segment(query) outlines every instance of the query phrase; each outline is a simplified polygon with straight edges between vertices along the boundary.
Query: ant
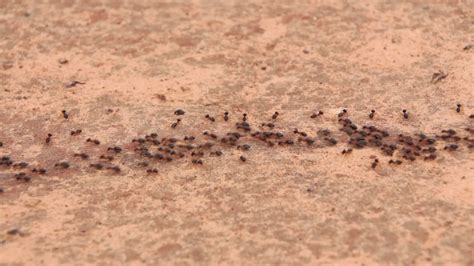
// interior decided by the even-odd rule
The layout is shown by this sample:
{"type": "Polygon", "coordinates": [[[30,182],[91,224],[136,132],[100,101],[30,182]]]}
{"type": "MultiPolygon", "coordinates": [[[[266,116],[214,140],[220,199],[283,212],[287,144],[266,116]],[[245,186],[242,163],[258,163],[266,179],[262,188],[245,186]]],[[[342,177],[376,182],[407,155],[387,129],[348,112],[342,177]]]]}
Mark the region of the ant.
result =
{"type": "Polygon", "coordinates": [[[346,149],[348,150],[345,149],[340,153],[344,154],[348,154],[352,153],[352,148],[346,149]]]}
{"type": "Polygon", "coordinates": [[[88,159],[89,157],[90,156],[84,153],[76,153],[72,156],[77,157],[79,157],[84,160],[88,159]]]}
{"type": "Polygon", "coordinates": [[[205,117],[207,119],[211,121],[211,122],[215,122],[215,118],[210,116],[209,114],[206,114],[205,117]]]}
{"type": "Polygon", "coordinates": [[[322,111],[318,111],[318,113],[313,113],[310,117],[314,119],[315,118],[324,114],[324,112],[322,111]]]}
{"type": "Polygon", "coordinates": [[[28,165],[28,163],[24,162],[19,162],[21,163],[17,163],[13,164],[13,167],[16,168],[23,169],[27,167],[28,165]]]}
{"type": "Polygon", "coordinates": [[[115,158],[111,156],[102,155],[98,158],[106,160],[111,161],[115,158]]]}
{"type": "Polygon", "coordinates": [[[158,173],[158,170],[155,168],[149,168],[151,169],[147,169],[146,172],[149,174],[154,174],[158,173]]]}
{"type": "Polygon", "coordinates": [[[245,112],[243,115],[242,121],[245,122],[247,121],[247,115],[245,112]]]}
{"type": "Polygon", "coordinates": [[[93,139],[89,138],[85,141],[87,142],[91,142],[96,145],[100,145],[100,141],[96,139],[93,139]]]}
{"type": "Polygon", "coordinates": [[[69,117],[68,112],[67,114],[66,110],[62,110],[62,112],[64,119],[68,119],[69,117]]]}
{"type": "Polygon", "coordinates": [[[338,117],[340,117],[344,116],[347,112],[346,108],[345,110],[344,108],[338,115],[338,117]]]}
{"type": "Polygon", "coordinates": [[[118,166],[113,166],[111,167],[106,168],[110,170],[111,170],[116,173],[120,173],[121,171],[120,167],[118,166]]]}
{"type": "Polygon", "coordinates": [[[224,114],[224,121],[228,121],[229,118],[228,117],[229,112],[225,111],[224,114]]]}
{"type": "Polygon", "coordinates": [[[246,162],[247,159],[245,158],[247,157],[241,156],[239,158],[242,162],[246,162]]]}
{"type": "Polygon", "coordinates": [[[177,110],[173,113],[178,116],[183,115],[186,113],[182,110],[180,109],[177,110]]]}
{"type": "Polygon", "coordinates": [[[371,165],[372,168],[375,169],[379,161],[378,159],[374,159],[374,160],[371,165]]]}
{"type": "Polygon", "coordinates": [[[108,151],[112,151],[116,153],[120,153],[122,150],[123,149],[117,146],[114,147],[110,147],[109,146],[108,151]]]}
{"type": "Polygon", "coordinates": [[[409,118],[409,115],[406,109],[404,109],[402,110],[403,116],[406,120],[407,119],[409,118]]]}
{"type": "Polygon", "coordinates": [[[76,129],[78,130],[72,131],[70,133],[71,137],[72,136],[78,135],[83,132],[82,131],[81,129],[76,129]]]}
{"type": "Polygon", "coordinates": [[[370,112],[369,117],[371,119],[373,119],[375,114],[375,110],[371,110],[371,114],[370,112]]]}
{"type": "Polygon", "coordinates": [[[398,165],[402,164],[402,161],[400,160],[392,160],[392,159],[387,163],[392,164],[398,165]]]}
{"type": "Polygon", "coordinates": [[[457,105],[456,112],[459,113],[460,113],[462,105],[458,103],[457,105]]]}
{"type": "Polygon", "coordinates": [[[3,145],[3,142],[0,141],[0,147],[4,146],[3,145]]]}
{"type": "Polygon", "coordinates": [[[94,168],[98,170],[102,170],[103,169],[103,165],[99,163],[95,163],[97,164],[90,164],[89,167],[94,168]]]}
{"type": "Polygon", "coordinates": [[[51,133],[48,133],[48,135],[45,141],[48,145],[51,141],[52,135],[51,133]]]}
{"type": "Polygon", "coordinates": [[[458,149],[458,145],[456,144],[451,144],[447,145],[443,148],[446,150],[453,151],[458,149]]]}
{"type": "Polygon", "coordinates": [[[42,168],[36,169],[38,168],[33,168],[32,171],[34,173],[39,173],[41,175],[46,174],[47,170],[46,172],[46,169],[42,168]]]}
{"type": "Polygon", "coordinates": [[[224,153],[223,152],[218,150],[219,151],[212,152],[210,153],[211,155],[220,156],[224,153]]]}
{"type": "Polygon", "coordinates": [[[181,119],[177,119],[177,121],[175,123],[171,124],[171,128],[176,128],[181,121],[181,119]]]}
{"type": "Polygon", "coordinates": [[[198,164],[202,165],[203,163],[203,161],[199,159],[193,159],[192,162],[194,164],[198,164]]]}
{"type": "Polygon", "coordinates": [[[279,112],[275,112],[272,116],[272,117],[273,120],[277,119],[277,118],[279,114],[279,112]]]}
{"type": "Polygon", "coordinates": [[[245,150],[248,150],[252,147],[248,144],[242,144],[244,145],[239,145],[238,144],[237,149],[245,150]]]}
{"type": "Polygon", "coordinates": [[[67,162],[58,162],[60,163],[56,163],[54,166],[54,167],[62,169],[68,169],[70,166],[71,165],[67,162]]]}

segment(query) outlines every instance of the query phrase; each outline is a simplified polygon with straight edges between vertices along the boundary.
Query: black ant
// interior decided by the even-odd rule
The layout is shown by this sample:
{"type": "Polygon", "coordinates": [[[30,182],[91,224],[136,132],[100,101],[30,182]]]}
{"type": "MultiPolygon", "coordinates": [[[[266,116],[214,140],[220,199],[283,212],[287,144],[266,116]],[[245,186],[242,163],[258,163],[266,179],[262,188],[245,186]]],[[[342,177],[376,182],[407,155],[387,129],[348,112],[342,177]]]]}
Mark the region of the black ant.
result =
{"type": "Polygon", "coordinates": [[[84,153],[76,153],[72,156],[77,157],[79,157],[84,160],[88,159],[89,157],[90,156],[84,153]]]}
{"type": "Polygon", "coordinates": [[[375,169],[379,161],[378,159],[374,159],[374,160],[371,165],[372,168],[375,169]]]}
{"type": "Polygon", "coordinates": [[[242,162],[246,162],[247,159],[245,158],[247,157],[241,156],[239,158],[242,162]]]}
{"type": "Polygon", "coordinates": [[[12,165],[14,168],[24,169],[25,168],[28,166],[28,163],[24,162],[18,162],[20,163],[16,163],[12,165]]]}
{"type": "Polygon", "coordinates": [[[100,141],[96,139],[93,139],[89,138],[85,141],[88,142],[90,142],[96,145],[100,145],[100,141]]]}
{"type": "Polygon", "coordinates": [[[346,149],[348,150],[345,149],[340,153],[344,154],[348,154],[352,153],[352,148],[346,149]]]}
{"type": "Polygon", "coordinates": [[[180,109],[177,110],[173,113],[178,116],[183,115],[186,113],[182,110],[180,109]]]}
{"type": "Polygon", "coordinates": [[[392,160],[392,159],[387,163],[392,164],[398,165],[402,164],[402,161],[400,160],[392,160]]]}
{"type": "Polygon", "coordinates": [[[149,174],[154,174],[158,173],[158,170],[155,168],[149,168],[151,169],[147,169],[146,172],[149,174]]]}
{"type": "Polygon", "coordinates": [[[181,121],[181,119],[177,119],[177,121],[175,123],[171,124],[171,128],[176,128],[181,121]]]}
{"type": "Polygon", "coordinates": [[[375,114],[375,110],[371,110],[371,114],[370,112],[369,117],[371,119],[373,119],[375,114]]]}
{"type": "Polygon", "coordinates": [[[279,114],[279,112],[275,112],[272,116],[272,117],[273,120],[277,119],[277,118],[279,114]]]}
{"type": "Polygon", "coordinates": [[[70,166],[71,165],[67,162],[58,162],[60,163],[56,163],[54,166],[54,167],[62,169],[68,169],[70,166]]]}
{"type": "Polygon", "coordinates": [[[118,166],[113,166],[111,167],[106,168],[110,170],[111,170],[116,173],[120,173],[121,171],[120,167],[118,166]]]}
{"type": "Polygon", "coordinates": [[[345,110],[344,108],[338,115],[338,117],[340,117],[344,116],[347,112],[346,108],[345,110]]]}
{"type": "Polygon", "coordinates": [[[225,111],[227,112],[224,112],[224,121],[228,121],[229,118],[228,117],[229,112],[225,111]]]}
{"type": "Polygon", "coordinates": [[[318,113],[314,113],[309,117],[313,118],[317,118],[317,117],[322,115],[325,113],[322,111],[318,111],[318,113]]]}
{"type": "Polygon", "coordinates": [[[403,116],[406,120],[407,119],[409,118],[409,115],[406,109],[404,109],[402,110],[403,116]]]}
{"type": "Polygon", "coordinates": [[[110,147],[109,146],[108,151],[112,151],[116,153],[120,153],[122,150],[123,149],[117,146],[114,147],[110,147]]]}
{"type": "Polygon", "coordinates": [[[206,114],[205,117],[207,119],[211,121],[211,122],[215,122],[215,118],[210,116],[209,114],[206,114]]]}
{"type": "Polygon", "coordinates": [[[203,161],[199,159],[193,159],[192,162],[194,164],[198,164],[202,165],[203,163],[203,161]]]}
{"type": "Polygon", "coordinates": [[[45,140],[46,143],[49,144],[51,142],[52,134],[50,133],[48,133],[48,135],[46,139],[45,140]]]}
{"type": "Polygon", "coordinates": [[[112,156],[101,155],[99,158],[100,159],[109,160],[107,161],[111,161],[115,158],[112,156]]]}
{"type": "Polygon", "coordinates": [[[62,112],[64,119],[68,119],[69,117],[68,112],[67,114],[66,110],[62,110],[62,112]]]}
{"type": "Polygon", "coordinates": [[[242,121],[245,122],[247,121],[247,115],[245,112],[243,115],[242,121]]]}
{"type": "Polygon", "coordinates": [[[71,137],[72,136],[78,135],[83,132],[82,131],[81,129],[76,129],[78,130],[72,131],[70,133],[71,137]]]}
{"type": "Polygon", "coordinates": [[[89,167],[94,168],[98,170],[102,170],[103,169],[103,165],[99,163],[94,163],[96,164],[90,164],[89,167]]]}
{"type": "Polygon", "coordinates": [[[458,103],[457,105],[456,112],[459,113],[460,113],[462,105],[458,103]]]}

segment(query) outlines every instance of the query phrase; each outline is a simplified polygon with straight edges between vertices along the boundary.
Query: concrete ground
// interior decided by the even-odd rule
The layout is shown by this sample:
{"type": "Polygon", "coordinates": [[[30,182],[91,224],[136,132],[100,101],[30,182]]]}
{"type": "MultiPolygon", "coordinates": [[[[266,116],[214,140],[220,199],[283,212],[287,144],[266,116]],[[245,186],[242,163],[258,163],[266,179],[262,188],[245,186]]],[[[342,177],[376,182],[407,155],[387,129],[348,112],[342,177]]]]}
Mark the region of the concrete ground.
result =
{"type": "Polygon", "coordinates": [[[411,1],[252,1],[50,0],[0,0],[0,156],[9,156],[12,163],[0,165],[0,265],[196,265],[304,265],[474,265],[474,158],[471,145],[474,125],[474,63],[474,4],[473,0],[411,1]],[[415,136],[420,133],[437,138],[435,160],[403,158],[401,147],[390,157],[375,147],[353,148],[338,121],[342,108],[358,127],[372,125],[389,133],[391,142],[400,134],[415,136]],[[184,151],[169,156],[173,161],[145,159],[143,145],[134,140],[156,131],[161,147],[173,137],[179,139],[177,152],[184,136],[196,136],[195,145],[214,145],[201,155],[184,151]],[[296,143],[271,146],[248,135],[239,140],[239,147],[214,140],[237,130],[234,124],[241,121],[245,112],[253,131],[269,130],[267,123],[296,143]],[[438,139],[442,130],[455,129],[457,138],[438,139]],[[301,133],[291,133],[296,128],[316,141],[306,146],[301,133]],[[322,129],[328,129],[337,144],[333,145],[322,129]],[[118,145],[123,150],[118,154],[106,148],[118,145]],[[179,108],[186,112],[179,117],[173,113],[179,108]],[[181,121],[175,128],[169,127],[180,117],[181,121]],[[408,119],[403,118],[402,109],[408,110],[408,119]],[[102,171],[89,164],[103,164],[102,171]],[[38,174],[38,168],[46,168],[46,174],[38,174]],[[376,111],[372,120],[368,117],[371,109],[376,111]],[[74,153],[87,153],[88,160],[74,153]],[[325,113],[311,119],[319,110],[325,113]],[[227,110],[229,122],[222,117],[227,110]],[[342,155],[351,146],[354,151],[342,155]],[[399,159],[403,164],[388,163],[399,159]]]}

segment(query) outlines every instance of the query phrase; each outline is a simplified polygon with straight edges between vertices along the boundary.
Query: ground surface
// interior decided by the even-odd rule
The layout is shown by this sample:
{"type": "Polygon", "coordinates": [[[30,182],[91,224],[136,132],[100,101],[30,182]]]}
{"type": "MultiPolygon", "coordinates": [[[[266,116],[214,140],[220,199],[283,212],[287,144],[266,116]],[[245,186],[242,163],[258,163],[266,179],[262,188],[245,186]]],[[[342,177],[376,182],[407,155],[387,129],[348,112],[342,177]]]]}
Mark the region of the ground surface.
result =
{"type": "Polygon", "coordinates": [[[390,158],[374,148],[355,149],[351,154],[342,155],[341,151],[348,147],[338,129],[337,114],[346,107],[349,117],[359,125],[371,124],[395,134],[436,133],[451,127],[464,137],[470,134],[462,129],[474,125],[469,115],[474,113],[474,49],[467,46],[474,43],[474,3],[470,1],[181,1],[84,0],[26,1],[0,0],[0,142],[0,155],[27,162],[31,181],[24,182],[12,176],[20,170],[0,166],[0,265],[115,264],[235,264],[406,264],[473,265],[474,233],[474,155],[465,144],[454,152],[440,151],[434,161],[404,161],[401,165],[388,164],[390,158]],[[150,174],[135,165],[141,161],[133,152],[132,139],[155,131],[161,137],[193,135],[203,138],[201,131],[208,130],[220,135],[231,130],[245,111],[255,127],[267,121],[275,111],[281,113],[275,122],[277,130],[289,132],[296,127],[312,135],[324,127],[332,130],[340,141],[334,146],[316,144],[316,148],[299,145],[272,147],[253,141],[249,151],[223,146],[221,157],[203,156],[203,165],[193,164],[188,156],[168,163],[156,162],[157,174],[150,174]],[[118,174],[90,169],[87,163],[71,155],[76,152],[88,152],[93,163],[111,145],[121,145],[133,155],[119,155],[115,162],[123,171],[118,174]],[[169,128],[177,117],[172,113],[179,107],[186,112],[176,129],[169,128]],[[54,169],[54,163],[65,159],[72,165],[68,170],[54,169]],[[47,167],[47,175],[30,174],[31,166],[47,167]],[[432,83],[432,74],[441,70],[449,76],[432,83]],[[74,80],[84,83],[66,89],[65,84],[74,80]],[[85,142],[86,138],[100,139],[100,146],[85,142]],[[408,109],[410,116],[408,121],[401,116],[401,109],[408,109]],[[310,114],[324,110],[323,116],[311,120],[310,114]],[[69,131],[81,128],[81,135],[71,137],[69,131]],[[230,111],[230,121],[223,122],[223,111],[230,111]],[[370,109],[376,109],[374,120],[367,119],[370,109]],[[209,113],[218,120],[213,123],[203,117],[209,113]],[[380,162],[373,170],[370,166],[376,156],[380,162]],[[45,144],[47,133],[53,133],[52,142],[45,144]],[[66,121],[60,111],[64,109],[70,115],[66,121]],[[457,102],[463,105],[460,113],[455,112],[457,102]],[[248,159],[245,163],[238,159],[242,154],[248,159]]]}

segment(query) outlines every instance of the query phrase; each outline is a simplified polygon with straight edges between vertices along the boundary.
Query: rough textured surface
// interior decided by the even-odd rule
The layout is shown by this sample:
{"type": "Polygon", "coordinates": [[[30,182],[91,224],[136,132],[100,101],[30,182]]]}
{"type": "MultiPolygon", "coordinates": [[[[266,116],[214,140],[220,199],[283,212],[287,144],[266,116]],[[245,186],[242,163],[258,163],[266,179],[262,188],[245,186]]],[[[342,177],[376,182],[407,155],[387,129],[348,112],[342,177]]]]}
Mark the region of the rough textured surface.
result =
{"type": "MultiPolygon", "coordinates": [[[[376,117],[369,123],[393,132],[406,133],[426,132],[433,134],[448,128],[461,129],[474,123],[467,118],[474,110],[474,49],[462,49],[474,42],[474,5],[472,1],[249,1],[134,1],[130,0],[76,1],[72,0],[26,1],[0,0],[0,142],[0,154],[42,165],[49,165],[84,150],[97,157],[103,151],[84,142],[87,137],[100,139],[104,147],[127,143],[138,136],[157,131],[161,136],[199,134],[204,130],[223,132],[231,127],[222,121],[222,112],[229,110],[232,124],[246,111],[251,121],[265,121],[276,111],[280,112],[276,128],[291,129],[297,127],[313,134],[320,128],[337,129],[337,112],[346,107],[352,120],[366,125],[369,110],[377,110],[376,117]],[[177,118],[172,114],[178,107],[187,111],[180,126],[174,130],[168,126],[177,118]],[[449,76],[435,83],[431,82],[433,73],[441,70],[449,76]],[[325,110],[325,115],[316,121],[308,118],[315,110],[325,110]],[[72,139],[68,132],[79,127],[84,131],[81,136],[72,139]],[[50,131],[53,135],[52,145],[44,145],[44,138],[50,131]],[[217,123],[211,123],[202,117],[208,113],[217,117],[217,123]],[[399,112],[403,109],[409,109],[410,119],[405,121],[399,112]],[[65,89],[65,84],[74,80],[85,83],[65,89]],[[62,119],[62,109],[68,110],[69,120],[62,119]],[[461,113],[455,111],[457,102],[463,105],[461,113]]],[[[411,264],[474,265],[474,206],[473,202],[474,156],[465,146],[454,152],[442,152],[435,161],[406,162],[396,167],[387,164],[388,159],[375,149],[354,150],[348,157],[340,154],[345,145],[312,149],[299,146],[273,149],[262,145],[253,145],[251,151],[225,150],[222,158],[206,157],[202,166],[192,165],[188,159],[158,165],[159,173],[153,176],[127,165],[134,158],[123,158],[124,172],[118,175],[90,170],[71,158],[71,169],[49,171],[48,175],[35,177],[28,184],[11,179],[12,170],[0,168],[0,253],[0,265],[43,264],[205,264],[411,264]],[[382,161],[376,169],[370,168],[373,155],[382,161]],[[245,164],[237,159],[242,154],[247,154],[245,164]]]]}

